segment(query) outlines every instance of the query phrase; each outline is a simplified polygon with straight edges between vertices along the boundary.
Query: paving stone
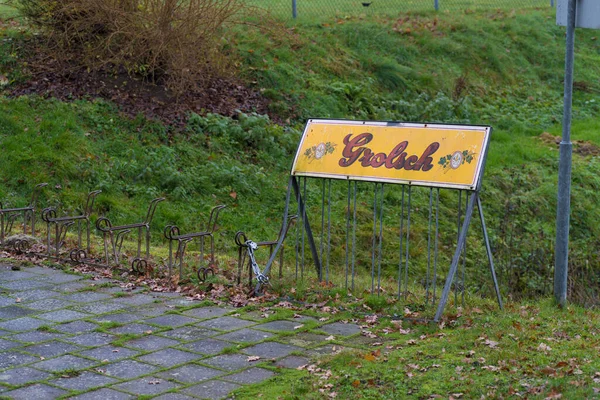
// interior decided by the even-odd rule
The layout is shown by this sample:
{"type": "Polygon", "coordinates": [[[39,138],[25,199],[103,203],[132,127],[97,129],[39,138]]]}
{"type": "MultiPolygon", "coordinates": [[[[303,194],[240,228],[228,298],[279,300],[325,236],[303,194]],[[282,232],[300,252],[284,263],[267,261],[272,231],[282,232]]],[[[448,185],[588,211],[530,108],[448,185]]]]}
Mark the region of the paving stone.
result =
{"type": "Polygon", "coordinates": [[[149,325],[134,323],[131,324],[127,324],[123,326],[115,328],[109,329],[113,333],[120,334],[124,334],[128,333],[133,334],[143,334],[148,331],[153,331],[157,329],[149,325]]]}
{"type": "Polygon", "coordinates": [[[133,360],[123,360],[111,364],[103,365],[102,368],[107,375],[116,377],[122,379],[132,379],[140,376],[149,374],[155,372],[158,368],[155,366],[147,364],[133,360]]]}
{"type": "Polygon", "coordinates": [[[66,370],[69,369],[74,369],[79,370],[88,368],[98,363],[93,361],[71,355],[64,355],[59,357],[47,360],[42,361],[30,366],[40,369],[53,372],[66,370]]]}
{"type": "Polygon", "coordinates": [[[148,317],[152,317],[162,315],[169,311],[173,311],[174,307],[168,307],[161,304],[157,304],[150,307],[142,308],[137,309],[136,312],[143,316],[148,317]]]}
{"type": "Polygon", "coordinates": [[[133,295],[116,298],[113,301],[113,302],[127,306],[138,306],[153,303],[157,299],[152,296],[144,294],[135,294],[133,295]]]}
{"type": "Polygon", "coordinates": [[[93,285],[88,282],[90,281],[75,281],[64,284],[61,284],[59,289],[63,292],[71,293],[80,291],[89,287],[93,285]]]}
{"type": "Polygon", "coordinates": [[[66,336],[61,333],[48,332],[44,331],[35,330],[27,332],[15,334],[9,337],[10,339],[28,343],[38,343],[66,336]]]}
{"type": "Polygon", "coordinates": [[[16,304],[15,303],[15,299],[14,298],[2,295],[0,295],[0,307],[3,307],[16,304]]]}
{"type": "Polygon", "coordinates": [[[6,289],[14,291],[24,291],[26,290],[40,288],[49,286],[52,283],[43,281],[29,279],[31,280],[17,280],[10,282],[0,282],[0,286],[6,289]]]}
{"type": "Polygon", "coordinates": [[[35,265],[37,266],[26,267],[26,272],[31,272],[36,274],[39,275],[39,274],[44,275],[51,275],[57,272],[57,269],[35,265]]]}
{"type": "Polygon", "coordinates": [[[269,332],[259,331],[252,329],[242,329],[237,331],[231,332],[218,336],[216,338],[234,342],[240,342],[245,343],[262,341],[271,337],[275,335],[269,332]]]}
{"type": "Polygon", "coordinates": [[[36,329],[41,326],[49,323],[43,320],[31,318],[32,317],[23,317],[19,318],[10,320],[4,322],[0,322],[0,328],[3,329],[13,331],[26,331],[36,329]]]}
{"type": "Polygon", "coordinates": [[[168,298],[178,297],[181,296],[177,293],[173,292],[151,292],[152,295],[158,298],[163,298],[167,299],[168,298]]]}
{"type": "Polygon", "coordinates": [[[69,338],[69,341],[83,346],[92,347],[106,345],[110,343],[115,340],[115,336],[109,334],[97,332],[91,332],[69,338]]]}
{"type": "Polygon", "coordinates": [[[202,363],[222,369],[228,371],[235,371],[244,368],[250,367],[250,364],[246,355],[238,354],[226,354],[222,355],[219,355],[211,358],[205,359],[201,361],[202,363]]]}
{"type": "Polygon", "coordinates": [[[351,323],[345,324],[340,322],[336,322],[331,324],[325,325],[319,328],[319,329],[332,335],[347,336],[353,335],[359,333],[360,329],[358,325],[354,324],[349,324],[351,323]]]}
{"type": "Polygon", "coordinates": [[[243,352],[252,355],[259,356],[267,359],[284,357],[295,351],[304,350],[303,348],[287,344],[283,344],[276,342],[264,342],[266,343],[261,343],[254,346],[243,349],[243,352]]]}
{"type": "Polygon", "coordinates": [[[83,351],[79,353],[84,356],[96,359],[102,361],[106,360],[110,361],[110,362],[132,357],[140,353],[137,351],[125,348],[112,346],[104,346],[93,349],[83,351]]]}
{"type": "Polygon", "coordinates": [[[47,358],[53,357],[65,354],[76,351],[81,349],[81,347],[76,345],[55,340],[43,343],[25,347],[23,350],[30,353],[47,358]]]}
{"type": "Polygon", "coordinates": [[[38,317],[51,321],[56,322],[64,322],[76,320],[84,318],[90,315],[66,309],[61,309],[63,310],[58,310],[38,315],[38,317]]]}
{"type": "Polygon", "coordinates": [[[153,377],[146,377],[139,379],[119,384],[113,386],[114,388],[139,395],[157,395],[172,389],[178,388],[180,385],[161,379],[153,377]]]}
{"type": "Polygon", "coordinates": [[[113,322],[122,323],[126,324],[140,319],[142,317],[138,314],[124,313],[120,313],[116,314],[108,314],[94,318],[95,321],[102,322],[113,322]]]}
{"type": "Polygon", "coordinates": [[[0,337],[7,336],[12,334],[14,333],[9,331],[3,330],[1,330],[0,328],[0,337]]]}
{"type": "Polygon", "coordinates": [[[43,399],[53,399],[61,396],[67,393],[65,390],[53,387],[43,384],[34,384],[36,385],[29,386],[22,388],[6,392],[1,395],[17,400],[24,399],[22,400],[43,399]]]}
{"type": "Polygon", "coordinates": [[[162,366],[163,367],[171,367],[180,364],[186,363],[191,361],[196,360],[202,357],[197,354],[187,352],[175,349],[170,348],[155,352],[139,357],[139,360],[145,362],[162,366]]]}
{"type": "Polygon", "coordinates": [[[185,326],[179,328],[159,333],[160,335],[188,342],[197,340],[202,338],[206,338],[220,333],[220,332],[206,328],[203,328],[195,326],[185,326]]]}
{"type": "Polygon", "coordinates": [[[224,374],[222,371],[207,367],[195,364],[188,364],[183,366],[163,372],[157,375],[165,379],[174,379],[177,381],[189,384],[211,379],[224,374]]]}
{"type": "Polygon", "coordinates": [[[44,281],[58,284],[62,283],[66,283],[76,281],[83,279],[83,277],[78,275],[69,274],[63,273],[57,272],[59,273],[52,274],[47,276],[43,278],[45,280],[44,281]]]}
{"type": "Polygon", "coordinates": [[[93,314],[103,314],[120,310],[127,307],[125,305],[119,304],[112,302],[95,302],[93,303],[79,305],[73,308],[80,311],[93,314]]]}
{"type": "Polygon", "coordinates": [[[212,306],[208,306],[206,307],[202,307],[196,308],[183,312],[183,314],[194,317],[202,319],[220,317],[233,311],[227,308],[212,306]]]}
{"type": "Polygon", "coordinates": [[[32,302],[40,300],[48,299],[55,296],[59,295],[61,294],[53,290],[43,289],[35,289],[33,290],[29,290],[22,292],[11,293],[11,297],[15,299],[20,299],[22,303],[28,302],[32,302]]]}
{"type": "Polygon", "coordinates": [[[2,281],[12,281],[21,280],[40,277],[36,274],[28,271],[23,270],[21,271],[3,270],[3,271],[0,277],[1,277],[2,281]]]}
{"type": "Polygon", "coordinates": [[[0,352],[0,370],[6,368],[24,364],[28,364],[35,361],[39,361],[39,359],[31,355],[26,354],[15,351],[10,350],[6,351],[0,352]]]}
{"type": "Polygon", "coordinates": [[[38,381],[44,380],[52,376],[52,374],[42,371],[27,367],[16,368],[10,369],[0,373],[0,383],[3,383],[18,386],[16,385],[29,384],[38,381]]]}
{"type": "Polygon", "coordinates": [[[52,327],[57,330],[62,332],[75,334],[87,332],[91,331],[97,328],[97,325],[89,322],[83,321],[76,321],[67,323],[63,324],[59,324],[52,327]]]}
{"type": "Polygon", "coordinates": [[[309,347],[322,342],[326,341],[327,336],[325,335],[317,334],[309,332],[301,332],[295,335],[281,338],[281,340],[297,346],[305,347],[309,347]]]}
{"type": "Polygon", "coordinates": [[[111,298],[112,296],[108,294],[89,291],[79,292],[66,295],[61,298],[68,300],[81,303],[85,303],[94,302],[111,298]]]}
{"type": "Polygon", "coordinates": [[[167,393],[153,398],[153,400],[194,400],[197,398],[192,398],[192,397],[177,393],[167,393]]]}
{"type": "Polygon", "coordinates": [[[9,306],[0,308],[0,319],[11,319],[21,317],[27,315],[36,313],[36,311],[27,308],[21,307],[14,305],[9,306]]]}
{"type": "Polygon", "coordinates": [[[338,345],[334,345],[330,344],[328,345],[327,345],[308,350],[305,354],[312,356],[319,356],[332,354],[336,354],[344,350],[344,349],[345,348],[338,345]]]}
{"type": "Polygon", "coordinates": [[[301,325],[301,322],[297,322],[284,320],[278,321],[273,321],[255,326],[254,325],[253,329],[257,329],[273,331],[278,332],[283,331],[290,332],[294,331],[297,326],[301,325]]]}
{"type": "Polygon", "coordinates": [[[62,309],[73,305],[74,303],[65,300],[61,298],[45,298],[47,299],[38,300],[27,304],[27,307],[33,309],[41,311],[52,311],[62,309]]]}
{"type": "Polygon", "coordinates": [[[244,320],[232,317],[224,316],[226,317],[220,317],[213,319],[200,322],[197,325],[213,329],[227,331],[244,328],[256,324],[253,322],[244,320]]]}
{"type": "Polygon", "coordinates": [[[212,355],[220,353],[223,349],[231,346],[231,343],[215,339],[204,339],[198,341],[185,344],[180,347],[182,347],[190,350],[196,352],[208,355],[212,355]]]}
{"type": "Polygon", "coordinates": [[[310,359],[306,358],[307,357],[295,356],[289,356],[277,361],[275,364],[276,367],[295,369],[303,365],[307,365],[310,363],[310,359]]]}
{"type": "Polygon", "coordinates": [[[147,336],[142,338],[129,341],[124,344],[125,346],[148,351],[153,351],[172,346],[176,345],[180,342],[170,339],[164,338],[157,336],[147,336]]]}
{"type": "Polygon", "coordinates": [[[168,314],[148,319],[143,322],[162,326],[177,327],[198,321],[196,319],[176,314],[168,314]]]}
{"type": "Polygon", "coordinates": [[[107,376],[88,371],[85,371],[77,376],[66,378],[61,378],[49,381],[52,384],[66,389],[83,391],[118,382],[118,380],[107,376]]]}
{"type": "Polygon", "coordinates": [[[176,296],[172,298],[165,300],[165,304],[168,306],[179,307],[189,307],[197,304],[197,302],[196,301],[187,299],[181,296],[176,296]]]}
{"type": "Polygon", "coordinates": [[[251,368],[233,375],[229,375],[221,378],[222,379],[234,382],[240,384],[253,384],[261,382],[270,378],[276,374],[266,369],[260,368],[251,368]]]}
{"type": "Polygon", "coordinates": [[[111,389],[107,388],[104,388],[99,390],[89,392],[73,397],[68,398],[71,400],[127,400],[134,399],[137,397],[128,394],[111,389]]]}
{"type": "Polygon", "coordinates": [[[21,346],[24,344],[10,340],[4,339],[0,339],[0,351],[8,350],[17,347],[21,346]]]}
{"type": "Polygon", "coordinates": [[[211,380],[188,388],[182,391],[183,393],[192,395],[200,397],[204,399],[209,399],[213,400],[222,399],[233,391],[240,387],[240,385],[229,382],[225,382],[217,380],[211,380]]]}
{"type": "Polygon", "coordinates": [[[314,321],[318,321],[317,318],[314,317],[301,315],[299,318],[295,318],[292,320],[298,322],[302,323],[314,321]]]}

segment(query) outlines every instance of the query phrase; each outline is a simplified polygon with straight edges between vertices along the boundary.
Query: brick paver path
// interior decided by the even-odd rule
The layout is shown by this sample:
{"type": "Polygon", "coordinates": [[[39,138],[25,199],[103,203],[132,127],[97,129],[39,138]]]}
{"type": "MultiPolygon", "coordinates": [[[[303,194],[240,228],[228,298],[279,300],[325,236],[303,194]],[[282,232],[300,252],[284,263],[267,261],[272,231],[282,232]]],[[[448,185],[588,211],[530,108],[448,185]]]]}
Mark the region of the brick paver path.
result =
{"type": "Polygon", "coordinates": [[[293,336],[294,328],[302,323],[296,320],[261,321],[255,313],[242,313],[232,308],[200,305],[173,293],[128,292],[107,280],[93,280],[89,277],[37,266],[13,271],[9,265],[0,263],[0,398],[17,399],[134,399],[138,397],[164,399],[226,398],[237,388],[267,380],[275,376],[280,368],[295,368],[309,362],[309,358],[327,350],[325,333],[346,336],[358,334],[359,329],[357,325],[335,323],[321,326],[322,334],[305,332],[293,336]]]}

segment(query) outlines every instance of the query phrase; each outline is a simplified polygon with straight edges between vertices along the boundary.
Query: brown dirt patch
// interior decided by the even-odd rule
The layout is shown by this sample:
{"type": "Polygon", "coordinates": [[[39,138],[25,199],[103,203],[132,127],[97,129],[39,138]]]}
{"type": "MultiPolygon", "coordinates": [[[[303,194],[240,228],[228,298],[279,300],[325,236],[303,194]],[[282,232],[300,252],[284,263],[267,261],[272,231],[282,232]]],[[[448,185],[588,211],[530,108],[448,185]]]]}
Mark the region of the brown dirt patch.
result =
{"type": "MultiPolygon", "coordinates": [[[[573,152],[581,156],[596,156],[600,155],[600,147],[588,141],[573,140],[573,152]]],[[[547,132],[543,132],[539,137],[541,141],[554,147],[558,148],[561,141],[561,136],[555,136],[547,132]]]]}
{"type": "Polygon", "coordinates": [[[237,78],[227,78],[215,79],[200,90],[189,91],[177,97],[162,85],[151,83],[141,77],[131,76],[122,68],[108,66],[94,70],[89,70],[79,63],[76,56],[57,58],[41,40],[23,43],[21,65],[27,77],[26,81],[15,84],[8,90],[8,94],[14,96],[34,94],[46,97],[51,97],[66,101],[81,99],[100,98],[114,102],[124,114],[132,117],[141,114],[151,119],[156,119],[181,129],[186,123],[189,113],[193,112],[198,114],[215,113],[227,116],[234,116],[240,111],[245,113],[254,112],[261,114],[268,114],[268,100],[263,97],[259,91],[249,87],[237,78]]]}

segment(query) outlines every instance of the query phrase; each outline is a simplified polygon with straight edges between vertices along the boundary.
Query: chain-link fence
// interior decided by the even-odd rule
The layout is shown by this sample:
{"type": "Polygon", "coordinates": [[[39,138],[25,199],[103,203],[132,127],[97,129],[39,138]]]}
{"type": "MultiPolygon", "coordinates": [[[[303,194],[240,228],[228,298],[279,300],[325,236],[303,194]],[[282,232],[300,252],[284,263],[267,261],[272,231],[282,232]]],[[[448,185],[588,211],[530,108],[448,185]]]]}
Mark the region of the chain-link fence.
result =
{"type": "Polygon", "coordinates": [[[436,10],[441,12],[446,11],[474,10],[483,9],[514,9],[544,7],[553,7],[556,0],[247,0],[251,4],[266,10],[275,17],[287,19],[295,18],[299,20],[318,19],[336,17],[341,18],[354,16],[387,15],[396,16],[400,13],[405,12],[436,10]]]}

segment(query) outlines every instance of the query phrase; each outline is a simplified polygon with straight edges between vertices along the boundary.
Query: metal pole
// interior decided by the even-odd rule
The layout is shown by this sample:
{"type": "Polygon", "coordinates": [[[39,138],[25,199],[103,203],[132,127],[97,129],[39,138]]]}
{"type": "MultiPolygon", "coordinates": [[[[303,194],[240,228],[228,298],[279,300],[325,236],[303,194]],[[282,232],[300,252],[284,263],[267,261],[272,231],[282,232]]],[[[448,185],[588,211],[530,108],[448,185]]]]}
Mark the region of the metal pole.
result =
{"type": "Polygon", "coordinates": [[[439,0],[434,0],[434,7],[435,11],[439,11],[439,0]]]}
{"type": "Polygon", "coordinates": [[[568,269],[568,254],[569,232],[572,153],[572,144],[570,138],[573,84],[574,54],[575,25],[576,11],[576,0],[568,0],[568,14],[565,63],[564,94],[564,107],[562,140],[560,144],[557,215],[556,230],[555,264],[554,285],[554,296],[556,301],[561,307],[566,305],[568,269]]]}
{"type": "Polygon", "coordinates": [[[298,18],[297,17],[297,0],[292,0],[292,14],[294,19],[298,18]]]}
{"type": "Polygon", "coordinates": [[[477,196],[478,196],[477,192],[473,192],[470,197],[466,213],[464,218],[457,245],[446,280],[444,288],[439,302],[437,311],[434,318],[434,322],[439,322],[440,318],[441,318],[450,293],[451,287],[458,268],[459,261],[466,238],[477,196]]]}

